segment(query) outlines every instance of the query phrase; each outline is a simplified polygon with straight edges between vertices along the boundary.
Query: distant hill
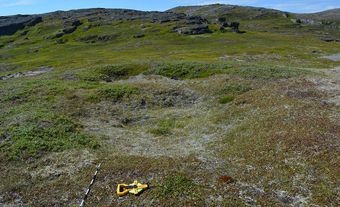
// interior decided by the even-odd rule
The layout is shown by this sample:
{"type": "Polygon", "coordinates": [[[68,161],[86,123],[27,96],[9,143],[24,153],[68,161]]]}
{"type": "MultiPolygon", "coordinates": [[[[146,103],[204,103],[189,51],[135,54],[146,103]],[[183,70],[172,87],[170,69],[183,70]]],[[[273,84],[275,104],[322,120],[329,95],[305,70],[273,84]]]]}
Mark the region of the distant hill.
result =
{"type": "Polygon", "coordinates": [[[313,33],[319,36],[331,36],[339,38],[340,36],[339,30],[340,28],[340,9],[329,10],[317,13],[307,14],[298,14],[272,9],[257,7],[243,6],[219,4],[211,4],[213,5],[191,6],[181,6],[168,10],[168,12],[181,13],[191,16],[200,16],[207,19],[212,23],[216,22],[217,18],[224,18],[230,22],[236,21],[241,23],[241,28],[245,30],[260,31],[264,32],[268,31],[273,32],[295,34],[306,34],[313,33]]]}
{"type": "Polygon", "coordinates": [[[327,10],[325,11],[316,13],[308,14],[297,14],[295,15],[301,18],[308,18],[318,20],[320,21],[325,20],[330,21],[334,21],[338,23],[340,23],[340,8],[335,9],[327,10]]]}
{"type": "Polygon", "coordinates": [[[210,19],[212,19],[223,16],[227,16],[229,19],[248,20],[255,19],[259,19],[285,17],[288,13],[277,10],[271,9],[262,8],[245,6],[227,5],[223,4],[211,4],[213,5],[195,6],[186,6],[176,7],[167,11],[179,13],[178,12],[187,14],[188,15],[198,15],[210,19]]]}
{"type": "Polygon", "coordinates": [[[334,9],[316,13],[306,14],[299,14],[282,11],[278,10],[258,7],[242,6],[233,5],[217,4],[211,4],[213,5],[193,6],[184,6],[178,7],[168,10],[169,11],[178,13],[178,12],[187,14],[188,15],[198,15],[210,19],[214,19],[218,17],[223,16],[230,18],[228,19],[249,20],[263,19],[274,18],[285,18],[289,17],[294,18],[306,18],[315,20],[320,21],[325,20],[329,21],[340,22],[340,9],[334,9]]]}

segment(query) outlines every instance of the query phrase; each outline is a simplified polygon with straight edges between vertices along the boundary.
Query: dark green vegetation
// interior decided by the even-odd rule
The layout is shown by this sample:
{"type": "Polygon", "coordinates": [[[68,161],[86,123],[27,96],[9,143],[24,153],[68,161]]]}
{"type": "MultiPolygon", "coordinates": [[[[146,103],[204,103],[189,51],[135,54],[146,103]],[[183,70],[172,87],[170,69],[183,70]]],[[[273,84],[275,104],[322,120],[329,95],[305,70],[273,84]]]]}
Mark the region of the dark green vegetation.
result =
{"type": "MultiPolygon", "coordinates": [[[[243,206],[248,205],[271,206],[336,206],[338,202],[337,189],[339,154],[340,120],[338,96],[338,69],[328,70],[339,66],[339,62],[323,59],[322,56],[334,54],[340,51],[340,42],[324,42],[320,37],[339,38],[338,20],[332,11],[308,17],[317,21],[326,20],[322,24],[294,21],[307,17],[278,11],[244,7],[213,5],[213,6],[176,8],[172,10],[206,18],[210,33],[199,35],[182,35],[175,32],[172,28],[185,25],[188,20],[182,14],[160,13],[148,13],[126,10],[105,10],[101,9],[60,12],[43,15],[42,22],[23,28],[12,35],[0,36],[0,76],[15,74],[19,76],[0,81],[0,180],[0,205],[55,206],[70,206],[79,204],[97,163],[103,164],[88,202],[88,206],[243,206]],[[120,182],[129,183],[135,179],[149,183],[151,188],[139,197],[118,198],[114,193],[115,186],[120,182]],[[227,21],[237,21],[241,23],[240,29],[247,33],[220,32],[216,17],[225,17],[227,21]],[[23,76],[21,72],[44,70],[44,68],[54,68],[41,75],[23,76]],[[224,182],[220,176],[231,176],[235,182],[224,182]],[[328,71],[330,76],[322,75],[322,71],[328,71]]],[[[196,17],[192,21],[206,21],[196,17]]]]}
{"type": "Polygon", "coordinates": [[[230,102],[234,100],[235,99],[234,96],[226,95],[224,96],[222,96],[219,101],[220,104],[225,104],[230,102]]]}

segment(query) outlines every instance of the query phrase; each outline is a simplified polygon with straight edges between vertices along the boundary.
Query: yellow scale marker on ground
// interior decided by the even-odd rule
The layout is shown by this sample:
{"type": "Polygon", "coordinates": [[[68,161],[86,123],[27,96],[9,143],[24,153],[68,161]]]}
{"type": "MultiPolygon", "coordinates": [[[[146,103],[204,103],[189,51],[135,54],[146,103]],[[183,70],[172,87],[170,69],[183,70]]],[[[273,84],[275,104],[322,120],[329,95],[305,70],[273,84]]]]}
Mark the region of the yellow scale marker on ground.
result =
{"type": "Polygon", "coordinates": [[[142,184],[137,182],[139,181],[135,180],[134,183],[130,184],[131,185],[123,184],[118,184],[117,191],[117,195],[120,196],[124,196],[128,194],[129,193],[136,195],[138,195],[143,191],[148,188],[148,184],[142,184]]]}

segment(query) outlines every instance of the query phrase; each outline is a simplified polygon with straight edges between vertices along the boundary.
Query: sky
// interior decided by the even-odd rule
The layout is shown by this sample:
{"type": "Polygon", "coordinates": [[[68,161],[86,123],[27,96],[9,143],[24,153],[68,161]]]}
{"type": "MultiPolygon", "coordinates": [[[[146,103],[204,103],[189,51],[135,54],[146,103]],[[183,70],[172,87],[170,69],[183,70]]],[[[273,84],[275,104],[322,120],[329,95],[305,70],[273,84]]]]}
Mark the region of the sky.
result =
{"type": "Polygon", "coordinates": [[[336,8],[340,8],[340,0],[224,0],[220,1],[216,0],[0,0],[0,16],[19,14],[36,14],[49,12],[59,10],[67,10],[85,8],[123,8],[150,11],[163,11],[177,6],[194,5],[201,5],[217,3],[251,6],[271,8],[286,11],[300,13],[310,13],[336,8]]]}

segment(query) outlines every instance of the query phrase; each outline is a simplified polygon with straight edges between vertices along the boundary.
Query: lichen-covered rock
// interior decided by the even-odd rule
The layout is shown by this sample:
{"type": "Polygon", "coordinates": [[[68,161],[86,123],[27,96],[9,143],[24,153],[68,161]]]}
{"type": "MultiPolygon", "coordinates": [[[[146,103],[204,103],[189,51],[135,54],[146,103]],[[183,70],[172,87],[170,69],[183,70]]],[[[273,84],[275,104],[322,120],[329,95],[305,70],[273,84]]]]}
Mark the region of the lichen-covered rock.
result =
{"type": "Polygon", "coordinates": [[[172,30],[180,34],[191,35],[197,35],[201,34],[212,33],[212,32],[213,31],[209,30],[208,25],[204,24],[200,24],[202,25],[193,25],[181,27],[176,27],[172,30]]]}

